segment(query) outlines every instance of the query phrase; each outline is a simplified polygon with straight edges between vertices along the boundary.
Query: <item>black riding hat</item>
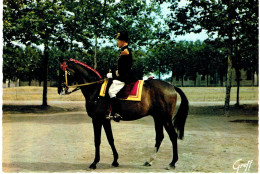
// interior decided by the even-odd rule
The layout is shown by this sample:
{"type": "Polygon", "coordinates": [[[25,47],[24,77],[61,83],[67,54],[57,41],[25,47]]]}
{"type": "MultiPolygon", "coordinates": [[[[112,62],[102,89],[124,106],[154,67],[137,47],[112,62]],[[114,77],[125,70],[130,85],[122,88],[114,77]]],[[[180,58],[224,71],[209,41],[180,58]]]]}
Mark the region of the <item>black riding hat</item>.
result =
{"type": "Polygon", "coordinates": [[[124,40],[122,41],[128,42],[128,40],[129,40],[127,31],[122,31],[118,33],[116,38],[119,40],[124,40]]]}

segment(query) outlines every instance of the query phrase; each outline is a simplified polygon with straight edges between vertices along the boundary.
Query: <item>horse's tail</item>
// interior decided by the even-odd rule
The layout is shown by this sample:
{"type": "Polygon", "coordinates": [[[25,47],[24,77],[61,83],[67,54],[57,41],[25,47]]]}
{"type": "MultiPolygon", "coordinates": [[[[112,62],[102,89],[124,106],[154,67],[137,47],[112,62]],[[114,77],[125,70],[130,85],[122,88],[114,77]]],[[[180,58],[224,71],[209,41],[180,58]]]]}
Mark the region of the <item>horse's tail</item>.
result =
{"type": "Polygon", "coordinates": [[[176,114],[173,119],[173,123],[174,127],[177,131],[177,134],[179,139],[183,139],[184,135],[184,128],[187,116],[188,116],[189,104],[189,102],[186,96],[181,89],[175,86],[174,87],[176,92],[179,93],[180,97],[181,97],[181,101],[180,106],[176,114]]]}

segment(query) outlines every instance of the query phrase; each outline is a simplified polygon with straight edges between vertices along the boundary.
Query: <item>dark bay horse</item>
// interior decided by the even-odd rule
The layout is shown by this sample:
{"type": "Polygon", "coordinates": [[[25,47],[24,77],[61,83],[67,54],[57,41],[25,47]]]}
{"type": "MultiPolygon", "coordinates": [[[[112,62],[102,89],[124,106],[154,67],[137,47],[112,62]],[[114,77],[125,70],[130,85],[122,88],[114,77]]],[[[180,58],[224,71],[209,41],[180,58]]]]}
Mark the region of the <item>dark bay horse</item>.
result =
{"type": "MultiPolygon", "coordinates": [[[[132,101],[120,100],[117,111],[123,118],[123,120],[135,120],[150,115],[153,117],[155,125],[156,136],[155,151],[144,165],[150,166],[155,158],[155,157],[164,138],[163,127],[164,127],[169,136],[172,143],[173,155],[173,159],[169,165],[171,168],[175,168],[175,164],[178,159],[177,142],[177,138],[182,139],[184,135],[184,128],[188,112],[189,106],[187,98],[180,88],[171,85],[160,80],[146,80],[143,87],[142,98],[140,102],[132,101]],[[181,104],[175,116],[173,116],[177,101],[177,93],[181,96],[181,104]]],[[[83,85],[80,88],[85,98],[86,109],[88,114],[92,119],[95,141],[95,158],[93,162],[90,166],[90,168],[95,169],[97,164],[100,160],[101,129],[103,125],[109,143],[112,149],[114,160],[111,166],[118,167],[118,154],[114,144],[114,140],[110,120],[105,119],[107,114],[109,113],[109,97],[99,97],[99,94],[102,83],[100,83],[101,77],[97,71],[86,65],[73,59],[61,61],[60,75],[58,89],[58,93],[60,94],[64,92],[68,93],[68,87],[69,83],[76,82],[83,85]]]]}

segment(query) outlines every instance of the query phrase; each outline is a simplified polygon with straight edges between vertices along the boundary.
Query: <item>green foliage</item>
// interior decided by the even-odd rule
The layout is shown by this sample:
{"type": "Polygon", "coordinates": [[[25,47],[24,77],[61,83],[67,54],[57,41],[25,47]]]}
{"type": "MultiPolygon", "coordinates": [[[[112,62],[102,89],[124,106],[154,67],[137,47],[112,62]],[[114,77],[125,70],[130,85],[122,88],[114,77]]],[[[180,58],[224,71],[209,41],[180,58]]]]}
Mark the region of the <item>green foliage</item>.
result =
{"type": "MultiPolygon", "coordinates": [[[[232,59],[233,67],[239,69],[243,68],[247,69],[251,66],[251,62],[257,63],[258,56],[257,52],[258,52],[258,0],[246,1],[222,1],[200,0],[198,1],[188,1],[187,5],[180,7],[177,2],[172,3],[170,8],[172,12],[169,16],[169,20],[167,22],[171,30],[177,35],[181,35],[192,32],[197,33],[201,32],[202,30],[206,30],[208,34],[211,38],[217,42],[221,41],[225,43],[224,47],[230,51],[230,53],[233,57],[232,59]],[[242,60],[245,63],[241,63],[242,60]]],[[[255,65],[254,71],[258,71],[258,69],[255,65]]]]}
{"type": "MultiPolygon", "coordinates": [[[[112,71],[116,69],[117,69],[117,62],[120,51],[108,46],[100,49],[99,48],[97,56],[98,58],[98,65],[97,69],[103,77],[106,77],[106,75],[110,70],[112,71]]],[[[138,50],[137,51],[133,50],[132,52],[133,58],[133,70],[138,78],[141,80],[144,74],[145,62],[145,58],[146,54],[142,51],[138,50]]]]}
{"type": "Polygon", "coordinates": [[[41,68],[41,64],[40,62],[42,54],[39,50],[33,47],[26,46],[25,50],[17,46],[15,47],[9,46],[5,46],[3,49],[3,73],[4,81],[7,79],[16,80],[17,78],[23,80],[27,81],[31,81],[33,79],[37,79],[41,74],[40,70],[41,68]]]}
{"type": "MultiPolygon", "coordinates": [[[[134,71],[137,78],[139,79],[143,79],[143,76],[148,73],[145,72],[147,65],[147,63],[145,57],[146,59],[146,53],[144,51],[140,50],[137,50],[133,52],[133,71],[134,71]]],[[[149,74],[149,71],[148,72],[149,74]]]]}
{"type": "Polygon", "coordinates": [[[222,78],[226,72],[227,63],[225,65],[225,53],[222,48],[218,46],[215,42],[208,41],[204,42],[199,41],[193,42],[181,41],[179,42],[167,42],[163,44],[155,46],[149,50],[148,55],[146,59],[146,63],[147,69],[145,72],[156,72],[155,74],[161,77],[161,74],[166,74],[170,72],[172,73],[172,78],[174,77],[183,79],[184,76],[189,78],[195,81],[197,73],[205,76],[208,75],[212,75],[218,72],[222,78]]]}
{"type": "Polygon", "coordinates": [[[98,57],[98,65],[97,69],[104,78],[107,75],[105,74],[109,72],[109,70],[113,71],[112,70],[116,69],[119,52],[114,49],[115,48],[109,47],[108,46],[103,48],[102,48],[98,50],[97,59],[98,57]]]}
{"type": "MultiPolygon", "coordinates": [[[[113,39],[114,43],[116,33],[122,29],[128,29],[130,36],[132,45],[135,49],[142,45],[146,45],[153,34],[158,31],[159,25],[154,23],[155,16],[160,13],[159,5],[155,2],[147,4],[143,1],[138,1],[134,0],[128,1],[121,1],[117,3],[113,0],[108,0],[102,1],[98,0],[88,1],[84,0],[76,1],[45,1],[41,0],[37,1],[4,1],[4,41],[5,45],[12,45],[12,42],[19,42],[28,46],[39,45],[44,45],[44,55],[37,60],[41,63],[43,69],[48,68],[49,75],[48,78],[50,80],[55,79],[56,70],[58,57],[79,59],[80,61],[84,61],[93,66],[93,61],[90,56],[94,56],[92,41],[95,34],[98,38],[113,39]]],[[[104,71],[109,68],[103,66],[102,57],[98,62],[98,67],[104,71]]],[[[41,76],[37,79],[42,80],[48,77],[41,76]]],[[[18,59],[15,64],[19,64],[18,59]]],[[[102,55],[100,52],[98,55],[102,55]]],[[[137,62],[141,62],[139,59],[137,62]]]]}
{"type": "Polygon", "coordinates": [[[97,49],[97,68],[103,76],[111,69],[116,67],[119,52],[115,46],[108,46],[104,43],[111,42],[115,44],[115,37],[118,31],[124,29],[129,32],[134,62],[134,68],[139,78],[150,73],[155,73],[160,77],[164,74],[172,73],[177,79],[187,77],[194,80],[197,73],[206,76],[218,73],[222,79],[227,74],[227,65],[226,56],[230,46],[229,34],[232,33],[233,61],[233,66],[254,72],[258,70],[258,17],[257,13],[258,5],[255,0],[237,3],[226,4],[229,1],[210,1],[206,0],[196,1],[189,1],[187,6],[180,7],[177,1],[172,2],[170,8],[172,12],[167,19],[163,18],[159,2],[152,0],[148,3],[142,0],[132,0],[116,2],[115,0],[85,0],[71,1],[67,0],[61,1],[52,0],[24,1],[4,1],[3,22],[4,43],[3,68],[4,80],[8,78],[13,79],[19,78],[25,80],[36,79],[41,81],[45,79],[43,71],[47,56],[48,80],[56,80],[60,57],[66,59],[73,58],[83,62],[93,67],[94,65],[95,46],[93,42],[95,36],[103,41],[98,40],[97,49]],[[190,42],[184,41],[176,42],[169,37],[171,32],[177,35],[193,32],[198,33],[205,29],[212,38],[203,42],[190,42]],[[12,42],[20,42],[27,46],[24,50],[14,46],[12,42]],[[35,49],[34,45],[43,45],[45,49],[43,53],[35,49]],[[218,38],[212,37],[217,34],[218,38]]]}
{"type": "Polygon", "coordinates": [[[228,50],[227,59],[227,75],[226,88],[225,109],[227,110],[229,107],[231,84],[232,73],[231,69],[234,68],[236,72],[237,88],[238,86],[237,106],[239,103],[240,69],[244,68],[253,72],[258,72],[258,66],[253,66],[252,68],[248,68],[252,62],[257,63],[258,57],[258,35],[258,0],[244,1],[205,0],[200,0],[196,1],[188,0],[186,6],[178,6],[178,2],[174,2],[170,7],[172,11],[167,22],[170,29],[174,31],[176,35],[180,35],[191,32],[198,33],[205,29],[212,40],[215,40],[217,36],[217,41],[220,40],[225,44],[225,48],[228,50]]]}
{"type": "Polygon", "coordinates": [[[3,47],[3,80],[10,79],[14,80],[15,78],[19,76],[19,74],[15,71],[19,68],[16,66],[21,66],[18,63],[17,59],[22,57],[22,52],[23,52],[22,48],[18,47],[15,47],[10,46],[6,47],[3,47]]]}

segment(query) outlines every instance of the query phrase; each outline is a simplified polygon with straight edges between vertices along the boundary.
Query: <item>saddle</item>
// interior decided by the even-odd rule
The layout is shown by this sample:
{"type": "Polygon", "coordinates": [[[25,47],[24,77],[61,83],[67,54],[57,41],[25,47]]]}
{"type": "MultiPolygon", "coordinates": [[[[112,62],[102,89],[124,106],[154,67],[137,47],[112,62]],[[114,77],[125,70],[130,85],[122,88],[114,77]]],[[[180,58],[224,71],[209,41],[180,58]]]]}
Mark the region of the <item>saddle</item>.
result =
{"type": "MultiPolygon", "coordinates": [[[[142,80],[138,80],[138,81],[127,84],[118,92],[117,97],[118,99],[122,100],[137,101],[141,101],[141,98],[143,86],[144,81],[142,80]]],[[[100,96],[104,97],[108,95],[108,90],[110,86],[112,83],[112,79],[105,79],[102,85],[100,92],[100,96]]]]}

